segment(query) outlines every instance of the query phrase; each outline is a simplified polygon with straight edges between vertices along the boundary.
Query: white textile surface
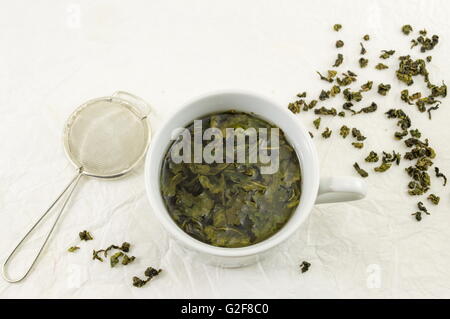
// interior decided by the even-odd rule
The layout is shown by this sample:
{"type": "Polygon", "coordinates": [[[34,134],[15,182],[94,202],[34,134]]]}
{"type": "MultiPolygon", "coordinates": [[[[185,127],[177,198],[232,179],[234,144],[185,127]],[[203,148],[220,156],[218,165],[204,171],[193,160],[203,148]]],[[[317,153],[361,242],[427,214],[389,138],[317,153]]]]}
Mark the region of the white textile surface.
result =
{"type": "MultiPolygon", "coordinates": [[[[334,131],[330,140],[323,140],[310,122],[315,118],[311,113],[297,116],[314,133],[320,159],[321,175],[356,175],[351,165],[356,161],[362,162],[369,150],[406,150],[404,144],[392,140],[396,120],[386,120],[383,112],[392,107],[401,107],[410,113],[413,122],[431,142],[438,154],[435,164],[450,175],[449,102],[445,100],[430,122],[426,115],[400,101],[400,89],[405,87],[393,75],[400,55],[427,56],[409,48],[409,39],[399,31],[405,23],[440,35],[440,43],[431,53],[433,60],[428,65],[432,81],[439,84],[450,77],[450,1],[329,1],[263,0],[123,1],[75,0],[53,1],[1,0],[0,5],[0,154],[0,259],[4,260],[16,243],[75,173],[63,150],[62,130],[67,117],[78,105],[91,98],[112,94],[116,90],[126,90],[142,97],[152,104],[157,113],[152,118],[154,129],[187,100],[206,92],[221,89],[244,89],[267,95],[284,107],[304,90],[315,96],[328,85],[317,78],[316,70],[324,72],[331,67],[338,51],[333,44],[340,38],[346,43],[342,50],[345,60],[339,71],[352,70],[359,74],[360,84],[371,79],[393,85],[387,97],[380,97],[375,90],[366,94],[362,104],[378,103],[380,109],[374,114],[342,118],[322,118],[322,128],[329,127],[334,131]],[[354,148],[337,134],[342,123],[360,128],[368,137],[362,151],[354,148]],[[370,66],[362,71],[358,65],[360,40],[365,33],[372,37],[366,44],[370,66]],[[373,67],[382,49],[396,49],[396,55],[385,62],[391,69],[377,72],[373,67]],[[338,34],[332,30],[333,23],[341,23],[344,27],[338,34]]],[[[9,284],[0,279],[0,298],[30,297],[47,298],[228,298],[236,297],[273,298],[409,298],[450,297],[450,192],[441,186],[441,181],[432,177],[432,191],[441,196],[441,205],[434,207],[428,203],[431,214],[418,223],[411,216],[419,199],[427,202],[424,196],[412,198],[406,194],[407,176],[403,164],[382,174],[371,173],[368,179],[369,193],[366,199],[355,202],[316,206],[308,219],[289,241],[278,247],[270,258],[245,268],[226,269],[205,265],[187,256],[157,221],[146,197],[142,165],[125,178],[117,181],[83,178],[55,233],[29,277],[20,284],[9,284]],[[134,264],[117,268],[91,260],[92,249],[124,241],[133,243],[132,254],[138,257],[134,264]],[[131,286],[131,277],[142,274],[149,264],[165,271],[147,286],[140,289],[131,286]],[[89,229],[96,240],[78,243],[78,231],[89,229]],[[310,270],[301,275],[299,265],[304,259],[312,263],[310,270]],[[66,252],[68,247],[77,243],[82,249],[74,254],[66,252]]],[[[11,272],[16,273],[25,267],[44,237],[45,228],[41,227],[18,256],[11,272]]],[[[341,100],[323,102],[324,106],[340,108],[341,100]]],[[[425,89],[422,80],[418,77],[417,89],[425,89]]]]}

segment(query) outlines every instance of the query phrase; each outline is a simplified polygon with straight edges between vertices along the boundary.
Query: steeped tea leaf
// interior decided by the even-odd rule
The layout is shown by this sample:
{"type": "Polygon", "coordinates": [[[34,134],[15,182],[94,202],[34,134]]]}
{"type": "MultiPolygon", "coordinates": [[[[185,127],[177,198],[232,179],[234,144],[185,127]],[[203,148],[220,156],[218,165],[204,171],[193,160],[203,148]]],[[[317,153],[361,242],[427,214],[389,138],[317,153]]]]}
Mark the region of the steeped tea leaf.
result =
{"type": "MultiPolygon", "coordinates": [[[[177,141],[172,144],[164,157],[160,175],[161,193],[166,207],[172,219],[186,233],[204,243],[222,247],[243,247],[257,243],[271,236],[280,230],[300,203],[301,185],[300,165],[295,151],[287,141],[283,133],[279,130],[279,145],[276,149],[279,157],[279,168],[272,174],[263,174],[262,168],[268,165],[258,161],[254,163],[248,160],[249,149],[256,146],[249,143],[239,144],[234,138],[234,146],[242,148],[246,155],[246,159],[243,163],[235,161],[226,163],[227,157],[225,146],[228,138],[225,133],[222,137],[223,163],[194,163],[182,162],[177,164],[172,160],[171,149],[177,141]],[[172,182],[177,175],[177,183],[172,182]]],[[[233,111],[207,115],[198,120],[202,123],[202,135],[212,124],[223,133],[227,127],[243,131],[251,128],[272,130],[273,125],[252,115],[233,111]]],[[[314,110],[319,114],[336,114],[336,110],[323,108],[314,110]]],[[[186,127],[191,134],[191,141],[194,141],[194,124],[192,123],[186,127]]],[[[209,141],[203,139],[202,147],[208,146],[209,141]]],[[[266,147],[269,152],[273,151],[269,142],[266,147]]]]}

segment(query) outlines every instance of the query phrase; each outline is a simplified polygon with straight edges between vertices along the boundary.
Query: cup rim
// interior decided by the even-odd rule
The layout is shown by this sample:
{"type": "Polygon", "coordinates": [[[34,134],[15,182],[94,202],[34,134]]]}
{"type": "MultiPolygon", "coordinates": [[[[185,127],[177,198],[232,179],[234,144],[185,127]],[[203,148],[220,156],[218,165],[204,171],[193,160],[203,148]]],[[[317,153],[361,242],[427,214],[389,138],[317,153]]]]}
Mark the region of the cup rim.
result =
{"type": "MultiPolygon", "coordinates": [[[[279,105],[279,104],[267,97],[258,93],[244,90],[219,90],[203,94],[190,99],[174,112],[157,130],[150,143],[145,162],[145,179],[146,191],[153,211],[159,221],[170,234],[182,244],[199,252],[221,257],[243,257],[262,253],[280,244],[289,238],[295,232],[308,216],[312,209],[316,199],[319,186],[319,164],[317,152],[314,144],[308,132],[299,119],[279,105]],[[302,154],[307,154],[309,158],[306,164],[300,157],[299,150],[293,145],[299,158],[302,172],[302,178],[305,171],[311,176],[308,188],[309,196],[305,198],[305,186],[302,184],[302,193],[301,202],[293,213],[287,224],[270,237],[258,243],[249,246],[232,248],[226,247],[217,247],[200,241],[186,233],[173,221],[163,203],[160,193],[160,189],[153,189],[151,183],[152,174],[151,170],[155,165],[159,166],[162,158],[154,158],[158,155],[154,153],[159,152],[159,142],[163,137],[164,129],[182,113],[185,113],[191,107],[205,99],[224,97],[224,96],[237,95],[257,99],[266,102],[284,114],[297,129],[303,144],[302,154]],[[293,217],[300,214],[296,220],[292,221],[293,217]]],[[[276,124],[284,131],[283,126],[276,124]]],[[[197,118],[190,118],[191,122],[197,118]]],[[[214,112],[205,112],[206,115],[214,112]]],[[[233,109],[239,111],[239,107],[233,109]]],[[[159,184],[159,174],[158,176],[158,186],[159,184]]],[[[167,151],[168,144],[165,148],[167,151]]]]}

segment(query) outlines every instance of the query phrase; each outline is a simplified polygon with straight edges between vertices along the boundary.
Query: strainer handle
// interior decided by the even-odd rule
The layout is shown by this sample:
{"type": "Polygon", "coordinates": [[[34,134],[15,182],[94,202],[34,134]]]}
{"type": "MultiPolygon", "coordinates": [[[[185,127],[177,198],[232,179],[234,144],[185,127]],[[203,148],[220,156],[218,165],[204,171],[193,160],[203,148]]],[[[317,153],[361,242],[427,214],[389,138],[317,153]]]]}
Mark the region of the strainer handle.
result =
{"type": "MultiPolygon", "coordinates": [[[[150,113],[154,113],[150,105],[143,99],[131,93],[124,91],[117,91],[112,94],[113,97],[117,97],[121,98],[130,102],[139,102],[139,107],[144,110],[143,111],[144,118],[146,118],[150,113]]],[[[136,104],[138,103],[134,103],[132,104],[136,104]]]]}
{"type": "Polygon", "coordinates": [[[7,258],[2,267],[2,275],[5,280],[10,283],[16,283],[22,281],[29,274],[36,262],[47,243],[53,231],[65,208],[75,189],[82,174],[81,169],[77,175],[76,175],[59,195],[46,211],[37,221],[30,229],[20,241],[7,258]],[[30,266],[24,275],[18,279],[13,279],[9,278],[6,269],[8,264],[19,248],[33,231],[41,222],[43,219],[61,199],[63,195],[67,192],[72,185],[73,185],[72,189],[69,192],[51,228],[46,237],[44,242],[40,248],[38,252],[30,266]]]}

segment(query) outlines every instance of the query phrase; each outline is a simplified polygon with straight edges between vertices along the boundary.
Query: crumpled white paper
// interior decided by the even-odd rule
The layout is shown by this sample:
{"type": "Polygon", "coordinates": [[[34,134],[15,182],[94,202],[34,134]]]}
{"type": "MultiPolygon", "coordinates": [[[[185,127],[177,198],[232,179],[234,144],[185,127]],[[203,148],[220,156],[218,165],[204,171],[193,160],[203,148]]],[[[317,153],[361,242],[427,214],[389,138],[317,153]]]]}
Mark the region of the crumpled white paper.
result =
{"type": "MultiPolygon", "coordinates": [[[[158,112],[151,118],[155,128],[182,103],[198,94],[217,89],[232,88],[248,89],[271,97],[284,107],[303,89],[316,96],[325,85],[316,76],[315,70],[326,71],[333,64],[337,51],[334,47],[335,40],[344,40],[344,63],[340,70],[350,69],[359,74],[360,84],[368,80],[393,84],[388,97],[380,97],[375,90],[366,94],[362,104],[378,103],[379,109],[375,114],[341,118],[322,118],[322,126],[333,130],[332,139],[325,141],[312,126],[313,114],[303,114],[299,117],[315,135],[322,175],[355,175],[352,164],[363,159],[370,150],[405,150],[404,146],[392,139],[396,121],[385,119],[383,112],[392,107],[403,107],[410,114],[413,122],[431,142],[439,154],[434,163],[450,175],[450,150],[448,124],[450,113],[446,99],[433,115],[433,122],[399,100],[399,92],[402,87],[393,74],[399,54],[420,55],[417,50],[409,50],[409,38],[400,33],[400,26],[409,22],[416,30],[425,28],[441,37],[428,66],[432,82],[448,81],[449,19],[450,2],[446,1],[236,1],[202,1],[164,1],[115,3],[100,1],[46,1],[37,3],[3,2],[0,11],[0,88],[0,134],[2,138],[0,162],[0,202],[1,208],[0,256],[3,260],[32,223],[38,218],[75,172],[65,157],[61,139],[63,126],[68,116],[78,105],[91,98],[111,94],[117,89],[130,91],[148,100],[158,112]],[[342,123],[357,127],[368,136],[364,150],[357,150],[337,134],[342,123]],[[379,72],[373,69],[381,49],[396,49],[396,55],[385,62],[391,69],[379,72]],[[358,68],[359,43],[366,32],[372,39],[365,43],[370,65],[363,71],[358,68]],[[334,23],[344,24],[339,34],[331,29],[334,23]]],[[[449,190],[440,186],[441,181],[432,178],[432,191],[441,196],[441,203],[437,208],[427,204],[432,214],[418,223],[412,218],[417,200],[405,194],[407,180],[403,163],[401,168],[394,167],[384,174],[372,174],[368,179],[369,193],[366,199],[356,202],[316,206],[309,218],[288,242],[276,249],[271,257],[257,264],[238,269],[225,269],[205,265],[194,260],[175,243],[157,221],[147,200],[142,166],[122,180],[110,181],[83,178],[54,235],[30,276],[19,285],[0,281],[0,298],[34,297],[43,298],[314,298],[407,298],[450,297],[450,239],[449,190]],[[92,250],[130,241],[136,262],[128,266],[111,269],[108,264],[91,260],[92,250]],[[131,277],[142,275],[147,266],[160,267],[164,272],[141,290],[132,286],[131,277]],[[78,243],[78,231],[90,230],[96,240],[78,243]],[[301,274],[298,266],[304,259],[313,264],[307,273],[301,274]],[[72,255],[65,250],[76,243],[82,248],[72,255]]],[[[24,269],[45,234],[41,227],[10,268],[13,273],[24,269]]],[[[327,101],[326,106],[338,106],[342,101],[327,101]]],[[[425,88],[419,78],[417,89],[425,88]]]]}

